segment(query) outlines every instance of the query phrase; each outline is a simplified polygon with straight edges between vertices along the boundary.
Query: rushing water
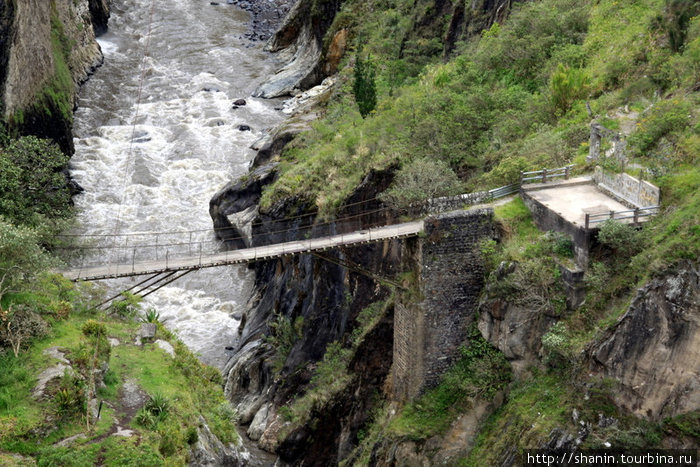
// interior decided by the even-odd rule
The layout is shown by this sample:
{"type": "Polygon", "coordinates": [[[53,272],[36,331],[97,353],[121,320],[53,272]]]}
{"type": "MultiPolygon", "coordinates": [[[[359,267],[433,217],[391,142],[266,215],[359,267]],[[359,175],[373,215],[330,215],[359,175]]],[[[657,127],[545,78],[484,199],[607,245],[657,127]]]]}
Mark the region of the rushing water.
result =
{"type": "MultiPolygon", "coordinates": [[[[249,98],[252,91],[275,68],[272,58],[262,50],[262,44],[253,44],[242,38],[248,28],[249,14],[232,5],[223,4],[215,6],[204,0],[113,0],[108,33],[99,39],[106,62],[81,90],[78,110],[75,115],[75,155],[72,160],[72,176],[86,191],[75,198],[80,223],[79,234],[201,230],[198,240],[213,241],[208,206],[211,196],[228,181],[246,171],[252,154],[249,147],[265,129],[279,122],[283,115],[273,109],[279,102],[249,98]],[[232,100],[246,98],[248,105],[232,110],[232,100]],[[253,131],[239,131],[241,124],[249,125],[253,131]]],[[[228,358],[224,348],[235,341],[239,322],[230,316],[246,302],[252,283],[251,273],[244,267],[229,266],[194,272],[147,297],[145,307],[154,307],[160,312],[161,320],[207,363],[222,368],[228,358]]],[[[110,281],[110,291],[118,291],[136,283],[137,279],[110,281]]],[[[102,253],[99,261],[106,263],[119,259],[102,253]]]]}

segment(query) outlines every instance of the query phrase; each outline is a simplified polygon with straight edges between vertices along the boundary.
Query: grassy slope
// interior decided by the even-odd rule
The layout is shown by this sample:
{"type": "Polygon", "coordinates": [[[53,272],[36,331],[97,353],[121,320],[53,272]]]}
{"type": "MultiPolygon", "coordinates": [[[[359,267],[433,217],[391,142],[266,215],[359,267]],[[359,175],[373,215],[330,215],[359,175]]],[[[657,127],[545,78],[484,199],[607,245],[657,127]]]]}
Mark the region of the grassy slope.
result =
{"type": "MultiPolygon", "coordinates": [[[[161,326],[156,337],[170,341],[176,349],[175,359],[153,344],[145,344],[142,348],[133,344],[139,325],[132,321],[127,321],[90,311],[75,311],[63,319],[44,314],[52,326],[49,336],[36,341],[16,359],[10,352],[0,356],[0,454],[0,462],[9,461],[9,452],[34,457],[40,465],[94,465],[100,461],[108,465],[181,465],[186,463],[188,448],[202,415],[216,435],[225,442],[236,441],[232,418],[233,411],[225,400],[221,386],[221,375],[214,369],[203,366],[171,333],[161,326]],[[69,447],[53,447],[54,443],[73,435],[86,432],[82,412],[64,412],[58,406],[53,396],[37,402],[31,395],[38,373],[57,363],[42,353],[47,348],[57,346],[67,350],[69,360],[83,339],[81,327],[89,319],[96,319],[107,325],[107,336],[119,339],[120,345],[112,348],[109,362],[110,368],[105,377],[106,387],[98,390],[98,399],[105,401],[101,417],[95,429],[69,447]],[[135,415],[121,401],[122,385],[128,380],[135,381],[148,395],[163,394],[170,402],[171,408],[166,418],[150,428],[142,427],[131,418],[135,415]],[[108,436],[114,430],[115,424],[136,431],[132,439],[108,436]]],[[[57,306],[55,298],[44,294],[40,297],[44,307],[57,306]]],[[[17,301],[33,300],[39,295],[34,292],[14,296],[17,301]]],[[[59,389],[54,387],[51,394],[59,389]]]]}

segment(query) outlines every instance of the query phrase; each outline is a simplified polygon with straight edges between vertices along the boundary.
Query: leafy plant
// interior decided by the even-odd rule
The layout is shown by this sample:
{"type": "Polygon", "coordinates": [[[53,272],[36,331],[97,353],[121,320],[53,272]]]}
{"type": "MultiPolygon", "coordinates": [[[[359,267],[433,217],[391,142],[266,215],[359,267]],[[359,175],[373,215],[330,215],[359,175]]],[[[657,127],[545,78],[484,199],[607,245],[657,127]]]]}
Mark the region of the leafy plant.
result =
{"type": "Polygon", "coordinates": [[[375,68],[369,55],[363,59],[362,50],[361,46],[357,52],[355,62],[354,72],[353,93],[361,115],[364,119],[368,115],[375,109],[377,102],[375,75],[375,68]]]}
{"type": "Polygon", "coordinates": [[[145,312],[143,316],[141,317],[141,321],[147,323],[156,323],[160,322],[160,316],[159,312],[155,309],[154,308],[150,308],[145,311],[145,312]]]}

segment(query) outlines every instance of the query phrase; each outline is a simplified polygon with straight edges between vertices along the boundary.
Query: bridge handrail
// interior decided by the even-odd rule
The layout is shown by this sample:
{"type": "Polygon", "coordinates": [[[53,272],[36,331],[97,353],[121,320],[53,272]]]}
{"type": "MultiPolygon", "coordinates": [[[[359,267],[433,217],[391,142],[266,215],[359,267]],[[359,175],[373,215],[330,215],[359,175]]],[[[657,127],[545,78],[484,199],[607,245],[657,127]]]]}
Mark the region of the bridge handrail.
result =
{"type": "Polygon", "coordinates": [[[618,220],[633,219],[633,224],[639,223],[639,219],[653,216],[658,213],[660,206],[651,206],[647,207],[618,211],[611,210],[597,213],[585,213],[585,228],[588,229],[592,227],[590,225],[604,222],[611,219],[618,220]],[[623,214],[628,214],[632,212],[632,216],[620,216],[623,214]]]}
{"type": "Polygon", "coordinates": [[[521,172],[520,183],[529,182],[536,180],[538,180],[542,183],[546,183],[548,178],[564,177],[565,180],[569,178],[572,169],[575,165],[571,164],[563,167],[551,169],[546,168],[538,171],[521,172]],[[528,175],[535,175],[530,177],[525,177],[528,175]]]}

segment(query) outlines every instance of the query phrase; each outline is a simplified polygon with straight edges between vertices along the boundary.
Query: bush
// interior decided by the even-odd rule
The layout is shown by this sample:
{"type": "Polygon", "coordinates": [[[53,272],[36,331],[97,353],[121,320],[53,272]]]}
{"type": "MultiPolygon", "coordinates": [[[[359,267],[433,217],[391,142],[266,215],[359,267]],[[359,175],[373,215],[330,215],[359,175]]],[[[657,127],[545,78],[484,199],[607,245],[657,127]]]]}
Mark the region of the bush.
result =
{"type": "Polygon", "coordinates": [[[19,356],[20,350],[25,347],[34,339],[46,336],[49,332],[49,326],[29,305],[19,304],[10,306],[7,310],[0,309],[0,347],[10,347],[13,351],[15,357],[19,356]]]}
{"type": "Polygon", "coordinates": [[[122,318],[129,319],[134,317],[140,309],[140,303],[143,299],[141,297],[127,292],[122,292],[122,299],[117,301],[113,301],[109,308],[110,312],[122,318]]]}
{"type": "Polygon", "coordinates": [[[623,259],[629,258],[641,250],[641,238],[637,230],[628,224],[624,224],[613,219],[609,219],[601,223],[597,238],[600,243],[609,247],[618,255],[623,259]]]}
{"type": "Polygon", "coordinates": [[[422,158],[414,161],[399,171],[394,182],[391,187],[379,196],[381,200],[396,210],[404,211],[429,199],[438,197],[458,194],[463,186],[456,175],[444,161],[422,158]]]}
{"type": "Polygon", "coordinates": [[[575,100],[585,98],[589,91],[590,81],[584,69],[577,68],[571,68],[560,63],[550,79],[549,87],[553,106],[555,113],[564,114],[570,110],[575,100]]]}
{"type": "Polygon", "coordinates": [[[72,212],[70,200],[71,195],[67,179],[63,172],[68,163],[69,157],[62,153],[58,147],[48,141],[31,136],[28,136],[13,140],[0,149],[0,213],[17,223],[32,226],[41,226],[49,220],[64,219],[70,216],[72,212]]]}

